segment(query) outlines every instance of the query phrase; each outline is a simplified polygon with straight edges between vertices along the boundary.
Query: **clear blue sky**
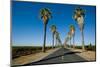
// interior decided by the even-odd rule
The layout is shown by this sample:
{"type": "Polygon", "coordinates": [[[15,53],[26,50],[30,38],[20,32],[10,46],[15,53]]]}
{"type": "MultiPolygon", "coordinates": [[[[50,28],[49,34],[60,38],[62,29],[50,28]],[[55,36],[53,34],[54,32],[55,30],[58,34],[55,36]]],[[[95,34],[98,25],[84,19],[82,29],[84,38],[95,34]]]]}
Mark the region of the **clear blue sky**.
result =
{"type": "Polygon", "coordinates": [[[64,40],[69,30],[69,26],[70,24],[74,24],[76,29],[75,36],[75,43],[79,45],[81,44],[81,35],[78,25],[72,18],[73,12],[75,8],[79,6],[86,10],[85,24],[84,31],[85,44],[89,44],[91,42],[93,44],[95,44],[95,25],[96,21],[95,23],[96,18],[95,20],[96,13],[95,6],[86,6],[78,5],[62,4],[50,4],[46,3],[30,2],[23,2],[13,1],[12,4],[12,42],[13,46],[42,46],[43,44],[43,23],[39,16],[39,12],[41,8],[48,8],[50,9],[52,13],[52,17],[48,23],[47,28],[47,36],[46,45],[52,45],[52,34],[50,30],[50,26],[53,24],[55,24],[59,33],[60,33],[61,41],[64,42],[64,40]]]}

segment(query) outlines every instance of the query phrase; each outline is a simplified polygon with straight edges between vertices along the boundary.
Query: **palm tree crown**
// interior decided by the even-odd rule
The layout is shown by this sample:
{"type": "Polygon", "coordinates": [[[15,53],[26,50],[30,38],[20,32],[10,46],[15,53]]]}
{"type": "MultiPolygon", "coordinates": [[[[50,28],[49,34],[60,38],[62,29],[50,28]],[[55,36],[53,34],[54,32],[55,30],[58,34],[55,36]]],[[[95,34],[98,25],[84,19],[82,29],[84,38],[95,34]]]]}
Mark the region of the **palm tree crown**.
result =
{"type": "Polygon", "coordinates": [[[84,26],[84,20],[85,14],[85,10],[83,10],[83,9],[79,7],[75,9],[73,17],[76,22],[77,20],[77,22],[79,26],[81,31],[83,30],[84,26]]]}
{"type": "Polygon", "coordinates": [[[85,14],[85,10],[81,9],[83,8],[77,7],[74,12],[74,14],[73,18],[76,20],[78,19],[76,18],[83,16],[84,18],[85,14]]]}
{"type": "Polygon", "coordinates": [[[50,17],[51,19],[51,13],[49,9],[48,8],[44,8],[40,10],[40,14],[42,21],[43,19],[44,24],[47,24],[49,19],[50,17]]]}
{"type": "Polygon", "coordinates": [[[51,28],[52,33],[55,33],[56,31],[56,26],[54,25],[52,25],[51,28]]]}
{"type": "Polygon", "coordinates": [[[74,35],[75,31],[75,29],[74,25],[71,24],[70,27],[71,34],[74,35]]]}

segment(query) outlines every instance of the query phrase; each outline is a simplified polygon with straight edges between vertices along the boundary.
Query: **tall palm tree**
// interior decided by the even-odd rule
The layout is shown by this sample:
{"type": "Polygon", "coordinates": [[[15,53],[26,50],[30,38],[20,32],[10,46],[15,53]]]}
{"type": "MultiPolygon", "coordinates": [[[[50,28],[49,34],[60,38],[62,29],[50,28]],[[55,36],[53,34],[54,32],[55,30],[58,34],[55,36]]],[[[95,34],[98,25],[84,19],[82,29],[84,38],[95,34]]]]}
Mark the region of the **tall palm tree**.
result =
{"type": "Polygon", "coordinates": [[[81,37],[82,35],[81,39],[82,37],[82,46],[83,52],[85,50],[84,41],[84,35],[83,31],[84,27],[84,20],[85,14],[85,10],[79,7],[75,9],[73,17],[74,19],[78,24],[81,32],[81,37]]]}
{"type": "Polygon", "coordinates": [[[75,35],[75,29],[74,25],[71,24],[70,27],[71,34],[73,38],[73,48],[75,48],[75,43],[74,39],[75,35]]]}
{"type": "Polygon", "coordinates": [[[52,38],[53,38],[52,41],[52,48],[54,48],[54,35],[56,31],[56,26],[54,25],[51,26],[52,38]]]}
{"type": "Polygon", "coordinates": [[[45,48],[46,40],[46,31],[48,22],[51,17],[51,13],[49,9],[47,8],[42,8],[40,11],[40,16],[43,21],[44,25],[44,40],[43,44],[42,51],[45,52],[45,48]]]}

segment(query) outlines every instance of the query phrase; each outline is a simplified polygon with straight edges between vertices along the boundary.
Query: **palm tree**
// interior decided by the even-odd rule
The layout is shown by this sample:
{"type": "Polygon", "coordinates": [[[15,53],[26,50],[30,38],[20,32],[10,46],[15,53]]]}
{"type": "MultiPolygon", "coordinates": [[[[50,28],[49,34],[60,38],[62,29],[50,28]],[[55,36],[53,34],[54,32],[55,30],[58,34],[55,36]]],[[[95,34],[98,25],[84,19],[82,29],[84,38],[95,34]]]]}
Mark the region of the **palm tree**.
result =
{"type": "Polygon", "coordinates": [[[84,35],[83,31],[84,27],[84,20],[85,14],[85,10],[83,10],[83,9],[79,7],[75,9],[73,17],[75,21],[77,21],[78,24],[81,32],[82,40],[82,46],[83,52],[85,50],[84,41],[84,35]]]}
{"type": "Polygon", "coordinates": [[[75,43],[74,39],[75,35],[75,29],[74,25],[71,24],[70,27],[71,34],[73,38],[73,48],[75,48],[75,43]]]}
{"type": "Polygon", "coordinates": [[[46,40],[46,31],[48,22],[51,17],[51,13],[49,9],[47,8],[43,8],[40,10],[40,14],[42,21],[43,19],[44,27],[44,40],[43,44],[42,51],[45,52],[45,48],[46,40]]]}
{"type": "Polygon", "coordinates": [[[52,48],[54,48],[54,35],[56,31],[56,26],[54,25],[51,26],[52,38],[53,38],[52,41],[52,48]]]}

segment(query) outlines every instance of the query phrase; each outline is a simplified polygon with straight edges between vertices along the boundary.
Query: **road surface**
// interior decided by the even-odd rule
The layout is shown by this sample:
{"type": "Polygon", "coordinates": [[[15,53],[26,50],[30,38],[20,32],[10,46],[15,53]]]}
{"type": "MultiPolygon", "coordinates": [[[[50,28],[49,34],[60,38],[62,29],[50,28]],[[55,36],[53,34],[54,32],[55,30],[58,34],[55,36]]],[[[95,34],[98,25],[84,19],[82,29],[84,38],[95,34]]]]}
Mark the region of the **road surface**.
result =
{"type": "Polygon", "coordinates": [[[83,57],[81,57],[75,54],[77,53],[81,53],[79,52],[74,52],[68,49],[62,48],[60,48],[60,49],[53,53],[49,55],[43,59],[39,61],[31,63],[29,63],[21,66],[33,65],[37,65],[46,64],[52,64],[63,63],[67,63],[80,62],[86,62],[88,60],[81,58],[83,57]]]}

